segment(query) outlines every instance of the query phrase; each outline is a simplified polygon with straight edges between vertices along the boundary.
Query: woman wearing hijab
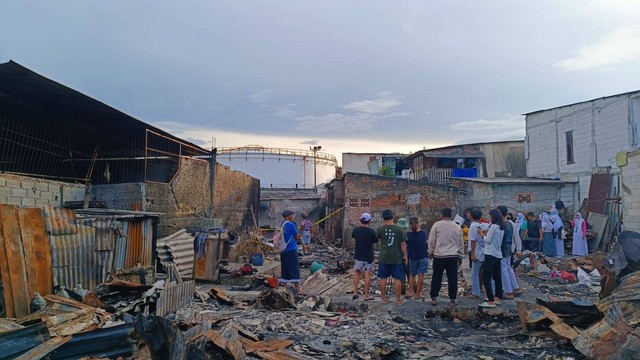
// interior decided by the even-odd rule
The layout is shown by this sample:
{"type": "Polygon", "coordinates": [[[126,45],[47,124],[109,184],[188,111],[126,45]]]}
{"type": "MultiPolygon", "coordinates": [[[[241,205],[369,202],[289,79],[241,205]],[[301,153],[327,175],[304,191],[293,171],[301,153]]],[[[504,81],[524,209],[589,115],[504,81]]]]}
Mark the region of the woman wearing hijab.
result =
{"type": "Polygon", "coordinates": [[[515,220],[520,237],[523,241],[522,242],[523,249],[519,249],[522,251],[523,250],[528,250],[528,243],[525,239],[525,233],[527,229],[528,224],[526,219],[523,213],[519,212],[518,212],[516,216],[516,222],[515,220]]]}
{"type": "Polygon", "coordinates": [[[564,225],[562,220],[559,215],[550,215],[550,221],[553,225],[553,230],[552,232],[555,249],[555,258],[564,258],[564,240],[562,234],[563,229],[564,225]]]}
{"type": "Polygon", "coordinates": [[[586,226],[586,222],[582,217],[581,213],[577,212],[574,217],[574,220],[572,221],[573,233],[573,237],[572,254],[575,256],[584,256],[588,255],[588,249],[586,237],[586,233],[587,231],[586,226]]]}
{"type": "Polygon", "coordinates": [[[555,256],[555,249],[554,238],[553,234],[554,224],[550,220],[550,215],[546,213],[541,214],[541,219],[543,235],[542,251],[545,256],[555,256]]]}

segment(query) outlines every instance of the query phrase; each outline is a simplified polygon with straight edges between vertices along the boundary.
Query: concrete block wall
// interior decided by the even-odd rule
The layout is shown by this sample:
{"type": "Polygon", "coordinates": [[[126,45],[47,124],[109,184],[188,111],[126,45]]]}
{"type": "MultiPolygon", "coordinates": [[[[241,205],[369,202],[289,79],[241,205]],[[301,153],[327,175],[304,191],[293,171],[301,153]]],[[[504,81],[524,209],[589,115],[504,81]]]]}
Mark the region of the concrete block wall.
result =
{"type": "Polygon", "coordinates": [[[489,210],[499,205],[506,205],[514,215],[519,211],[524,213],[531,211],[537,214],[548,209],[551,204],[560,199],[564,202],[568,212],[572,214],[575,208],[574,197],[574,188],[576,184],[571,183],[560,186],[556,184],[491,184],[467,181],[462,181],[458,183],[459,187],[467,191],[460,192],[459,199],[460,208],[463,209],[467,207],[476,206],[481,208],[485,216],[487,215],[489,210]],[[521,201],[529,198],[532,202],[521,201]]]}
{"type": "Polygon", "coordinates": [[[107,207],[114,209],[131,210],[134,202],[142,203],[144,200],[144,195],[145,189],[143,183],[125,183],[121,184],[92,185],[92,198],[97,201],[104,201],[107,207]]]}
{"type": "Polygon", "coordinates": [[[308,213],[310,220],[314,222],[319,220],[319,207],[322,196],[315,191],[309,189],[287,190],[266,190],[262,189],[260,199],[259,222],[259,226],[267,226],[276,227],[282,220],[281,214],[283,210],[289,209],[297,213],[295,221],[299,223],[301,219],[298,215],[302,212],[308,213]]]}
{"type": "Polygon", "coordinates": [[[223,219],[224,224],[229,228],[235,230],[248,231],[255,228],[254,217],[259,222],[260,194],[260,180],[250,176],[240,171],[232,170],[228,167],[221,164],[216,165],[214,188],[214,217],[223,219]]]}
{"type": "Polygon", "coordinates": [[[35,207],[44,207],[44,205],[50,205],[59,207],[63,205],[64,201],[72,201],[83,200],[85,191],[85,185],[81,184],[76,184],[9,174],[0,174],[0,203],[4,204],[35,207]]]}
{"type": "Polygon", "coordinates": [[[375,228],[383,224],[382,211],[389,208],[395,212],[397,218],[402,217],[417,216],[421,222],[431,225],[440,218],[440,210],[444,207],[456,208],[456,188],[448,185],[438,185],[374,175],[347,173],[344,177],[345,205],[343,227],[343,245],[347,248],[353,248],[353,240],[350,235],[354,227],[359,225],[360,215],[364,212],[368,212],[373,216],[371,227],[375,228]]]}
{"type": "MultiPolygon", "coordinates": [[[[191,230],[199,227],[203,219],[210,218],[210,177],[208,161],[196,159],[182,158],[181,163],[181,168],[172,183],[138,183],[99,185],[93,186],[93,196],[95,200],[105,201],[110,208],[131,210],[132,203],[140,202],[144,211],[163,213],[158,224],[158,233],[159,237],[167,236],[183,228],[191,230]]],[[[258,180],[238,171],[234,171],[223,165],[217,163],[214,184],[214,212],[213,217],[222,218],[225,226],[233,230],[245,230],[253,226],[253,217],[251,213],[251,204],[256,214],[259,206],[260,186],[258,180]]]]}
{"type": "Polygon", "coordinates": [[[627,159],[628,165],[621,167],[622,173],[622,184],[623,184],[621,193],[623,200],[623,215],[624,227],[625,229],[640,232],[640,151],[637,151],[628,153],[627,159]]]}

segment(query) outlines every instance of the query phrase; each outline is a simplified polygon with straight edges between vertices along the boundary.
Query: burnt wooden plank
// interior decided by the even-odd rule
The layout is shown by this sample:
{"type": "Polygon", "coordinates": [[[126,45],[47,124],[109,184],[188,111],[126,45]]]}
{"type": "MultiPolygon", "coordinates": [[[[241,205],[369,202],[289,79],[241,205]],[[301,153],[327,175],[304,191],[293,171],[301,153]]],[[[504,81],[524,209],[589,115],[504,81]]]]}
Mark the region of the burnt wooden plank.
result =
{"type": "MultiPolygon", "coordinates": [[[[15,315],[11,277],[9,263],[6,250],[5,241],[3,233],[3,223],[1,215],[0,217],[0,276],[3,282],[4,300],[6,308],[6,316],[10,318],[16,317],[15,315]]],[[[3,206],[4,205],[0,205],[0,212],[3,206]]]]}
{"type": "Polygon", "coordinates": [[[26,208],[24,209],[18,209],[21,230],[28,272],[29,284],[35,283],[35,287],[30,287],[30,291],[38,291],[42,296],[51,293],[53,287],[52,272],[52,264],[50,243],[46,228],[45,219],[42,210],[38,208],[26,208]]]}
{"type": "Polygon", "coordinates": [[[31,298],[29,296],[28,289],[27,276],[19,220],[16,207],[12,206],[0,206],[0,215],[3,225],[3,235],[5,244],[6,254],[10,265],[9,269],[15,312],[15,316],[19,318],[29,314],[29,306],[31,298]]]}

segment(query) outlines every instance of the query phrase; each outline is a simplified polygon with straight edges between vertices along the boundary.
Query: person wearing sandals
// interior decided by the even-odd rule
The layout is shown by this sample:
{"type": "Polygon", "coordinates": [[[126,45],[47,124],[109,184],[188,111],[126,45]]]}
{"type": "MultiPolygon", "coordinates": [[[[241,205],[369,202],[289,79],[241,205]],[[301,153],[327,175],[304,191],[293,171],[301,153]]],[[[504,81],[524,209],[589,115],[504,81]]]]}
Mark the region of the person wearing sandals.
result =
{"type": "Polygon", "coordinates": [[[502,287],[501,266],[502,253],[501,248],[505,227],[505,223],[500,211],[496,209],[490,209],[489,216],[491,224],[487,234],[484,239],[485,241],[485,259],[482,268],[483,273],[482,278],[487,298],[479,306],[485,308],[494,308],[499,302],[495,298],[502,299],[504,296],[502,287]],[[491,284],[492,279],[495,283],[495,297],[491,284]]]}
{"type": "Polygon", "coordinates": [[[424,282],[424,277],[427,272],[429,264],[428,254],[427,233],[419,228],[419,219],[413,215],[409,220],[410,226],[410,231],[407,232],[407,245],[409,260],[409,288],[407,298],[423,299],[424,298],[421,294],[421,290],[424,282]]]}
{"type": "Polygon", "coordinates": [[[370,294],[370,289],[371,273],[373,269],[374,255],[374,244],[378,242],[376,231],[368,226],[372,220],[370,213],[363,213],[360,218],[361,225],[353,229],[352,237],[355,241],[354,283],[353,296],[354,301],[359,297],[358,292],[361,274],[364,274],[365,285],[364,290],[364,301],[373,300],[373,298],[370,294]]]}
{"type": "Polygon", "coordinates": [[[404,263],[408,263],[406,244],[406,233],[401,226],[394,224],[393,220],[395,215],[391,210],[387,209],[382,212],[384,224],[376,229],[378,239],[380,242],[380,250],[378,272],[378,276],[380,280],[380,287],[382,295],[382,303],[387,304],[386,286],[388,277],[393,277],[395,294],[395,302],[398,307],[402,305],[406,302],[401,299],[402,284],[401,280],[405,276],[404,269],[404,263]]]}
{"type": "Polygon", "coordinates": [[[432,228],[429,235],[428,246],[429,258],[433,260],[433,271],[430,294],[431,298],[431,303],[434,307],[437,303],[437,298],[441,288],[443,274],[446,270],[448,283],[448,293],[451,306],[455,306],[457,296],[458,282],[458,271],[464,252],[463,233],[461,227],[452,221],[452,208],[443,208],[441,211],[441,220],[435,223],[432,228]]]}

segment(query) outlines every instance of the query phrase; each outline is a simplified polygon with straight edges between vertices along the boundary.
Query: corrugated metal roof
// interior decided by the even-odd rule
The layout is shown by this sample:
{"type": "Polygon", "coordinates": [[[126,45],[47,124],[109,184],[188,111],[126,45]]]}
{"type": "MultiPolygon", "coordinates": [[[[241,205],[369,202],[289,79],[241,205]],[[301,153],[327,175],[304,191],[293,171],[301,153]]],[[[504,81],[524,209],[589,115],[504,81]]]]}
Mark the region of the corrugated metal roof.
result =
{"type": "Polygon", "coordinates": [[[77,225],[76,216],[73,210],[69,209],[54,207],[49,204],[45,205],[45,210],[46,230],[52,235],[60,235],[73,234],[77,233],[77,225]]]}
{"type": "Polygon", "coordinates": [[[88,209],[80,209],[74,210],[78,218],[114,218],[118,220],[120,219],[135,218],[146,218],[153,217],[157,218],[165,214],[163,213],[155,212],[135,211],[125,210],[107,209],[103,209],[92,208],[88,209]]]}

